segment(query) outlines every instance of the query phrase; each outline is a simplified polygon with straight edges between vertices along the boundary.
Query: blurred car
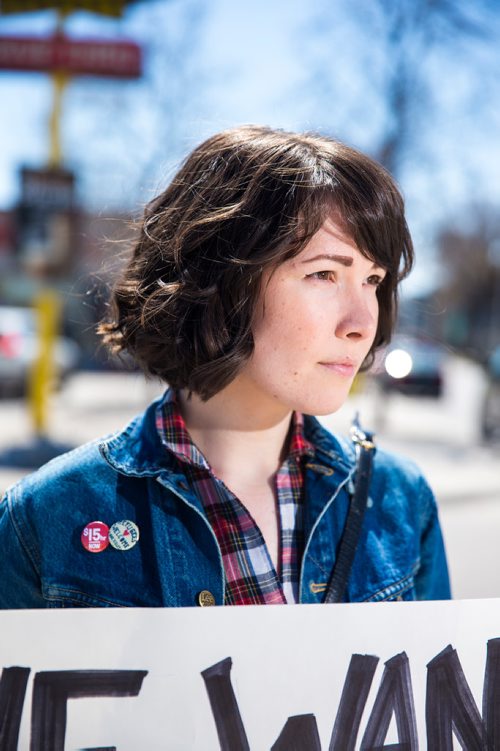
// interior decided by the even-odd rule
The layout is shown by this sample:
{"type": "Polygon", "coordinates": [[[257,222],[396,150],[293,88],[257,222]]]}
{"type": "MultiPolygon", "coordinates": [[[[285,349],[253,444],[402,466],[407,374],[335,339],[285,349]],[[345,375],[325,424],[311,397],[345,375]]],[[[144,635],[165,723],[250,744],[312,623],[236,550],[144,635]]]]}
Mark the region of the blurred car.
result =
{"type": "Polygon", "coordinates": [[[491,354],[488,360],[486,368],[488,383],[484,397],[481,420],[481,431],[483,439],[490,440],[496,437],[500,437],[500,345],[498,345],[491,354]]]}
{"type": "MultiPolygon", "coordinates": [[[[23,396],[27,391],[30,370],[37,356],[39,347],[34,309],[26,307],[0,306],[0,397],[23,396]]],[[[58,379],[62,379],[78,366],[80,355],[80,347],[72,340],[65,337],[58,337],[55,342],[54,353],[55,372],[58,379]]]]}
{"type": "Polygon", "coordinates": [[[384,392],[394,392],[414,396],[438,397],[442,395],[444,378],[443,369],[446,353],[443,347],[433,342],[412,337],[397,336],[378,358],[374,373],[376,379],[384,392]]]}

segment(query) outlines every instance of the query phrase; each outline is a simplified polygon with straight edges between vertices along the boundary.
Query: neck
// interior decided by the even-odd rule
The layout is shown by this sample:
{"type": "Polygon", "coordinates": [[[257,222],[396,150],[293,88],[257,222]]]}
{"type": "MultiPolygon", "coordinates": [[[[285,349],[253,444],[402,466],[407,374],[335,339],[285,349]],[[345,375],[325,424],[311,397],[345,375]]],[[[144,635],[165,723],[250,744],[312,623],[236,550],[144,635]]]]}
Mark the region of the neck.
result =
{"type": "Polygon", "coordinates": [[[278,469],[284,458],[291,417],[291,411],[282,407],[266,405],[260,401],[252,399],[250,394],[242,394],[239,385],[234,382],[204,403],[195,393],[188,400],[186,392],[181,391],[179,395],[179,405],[188,430],[193,440],[206,458],[216,475],[223,478],[238,475],[239,479],[253,485],[267,484],[278,469]]]}

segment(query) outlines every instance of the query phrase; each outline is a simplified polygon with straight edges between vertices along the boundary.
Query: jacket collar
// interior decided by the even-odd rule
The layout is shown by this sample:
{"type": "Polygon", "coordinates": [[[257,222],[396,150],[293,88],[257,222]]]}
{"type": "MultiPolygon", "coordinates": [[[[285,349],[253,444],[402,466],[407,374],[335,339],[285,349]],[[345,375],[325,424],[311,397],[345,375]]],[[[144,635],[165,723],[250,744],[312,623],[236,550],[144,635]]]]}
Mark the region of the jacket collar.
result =
{"type": "MultiPolygon", "coordinates": [[[[173,457],[162,444],[156,425],[156,412],[158,405],[165,397],[160,397],[149,406],[146,411],[131,421],[123,430],[100,442],[99,447],[102,455],[115,470],[130,476],[157,476],[167,471],[181,472],[173,457]]],[[[306,438],[315,446],[315,461],[333,469],[349,471],[355,463],[355,456],[353,448],[347,439],[335,437],[326,430],[314,416],[304,416],[304,430],[306,438]]]]}

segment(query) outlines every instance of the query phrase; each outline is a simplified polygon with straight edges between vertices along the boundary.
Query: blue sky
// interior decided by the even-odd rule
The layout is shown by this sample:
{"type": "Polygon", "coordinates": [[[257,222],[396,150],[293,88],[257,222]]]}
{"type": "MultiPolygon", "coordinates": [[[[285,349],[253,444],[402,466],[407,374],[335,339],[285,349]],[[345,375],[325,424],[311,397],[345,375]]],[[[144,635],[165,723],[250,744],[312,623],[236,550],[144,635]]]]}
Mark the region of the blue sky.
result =
{"type": "MultiPolygon", "coordinates": [[[[234,0],[151,0],[133,5],[120,21],[84,13],[74,14],[66,28],[74,36],[131,37],[145,46],[146,74],[143,81],[119,83],[110,80],[74,79],[66,92],[64,112],[64,149],[68,164],[78,171],[81,201],[90,208],[105,213],[119,206],[140,206],[166,181],[180,158],[202,138],[222,128],[245,122],[258,122],[291,129],[313,129],[328,132],[372,154],[389,123],[381,91],[391,60],[384,56],[380,26],[370,0],[256,0],[234,4],[234,0]]],[[[432,251],[435,230],[442,222],[461,222],[472,203],[499,205],[500,121],[498,94],[493,82],[500,59],[489,43],[479,39],[451,52],[439,46],[422,60],[425,75],[432,84],[432,113],[418,121],[418,142],[398,177],[407,199],[408,215],[421,260],[413,283],[424,288],[437,276],[432,251]]],[[[18,166],[43,166],[48,151],[47,120],[50,109],[51,89],[50,79],[42,74],[0,72],[0,208],[11,207],[18,195],[18,166]]],[[[0,33],[45,34],[54,28],[54,13],[44,12],[0,18],[0,33]]]]}

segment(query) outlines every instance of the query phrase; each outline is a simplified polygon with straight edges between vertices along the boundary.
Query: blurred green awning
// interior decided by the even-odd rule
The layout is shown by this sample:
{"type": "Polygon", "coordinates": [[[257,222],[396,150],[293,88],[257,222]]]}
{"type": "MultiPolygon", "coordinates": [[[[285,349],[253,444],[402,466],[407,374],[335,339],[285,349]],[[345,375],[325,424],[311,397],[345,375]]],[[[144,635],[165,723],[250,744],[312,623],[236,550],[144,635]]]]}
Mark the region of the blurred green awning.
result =
{"type": "Polygon", "coordinates": [[[113,16],[117,17],[121,15],[124,7],[130,4],[130,0],[2,0],[0,4],[0,14],[8,14],[38,11],[48,9],[60,10],[66,13],[83,10],[94,12],[102,15],[113,16]]]}

